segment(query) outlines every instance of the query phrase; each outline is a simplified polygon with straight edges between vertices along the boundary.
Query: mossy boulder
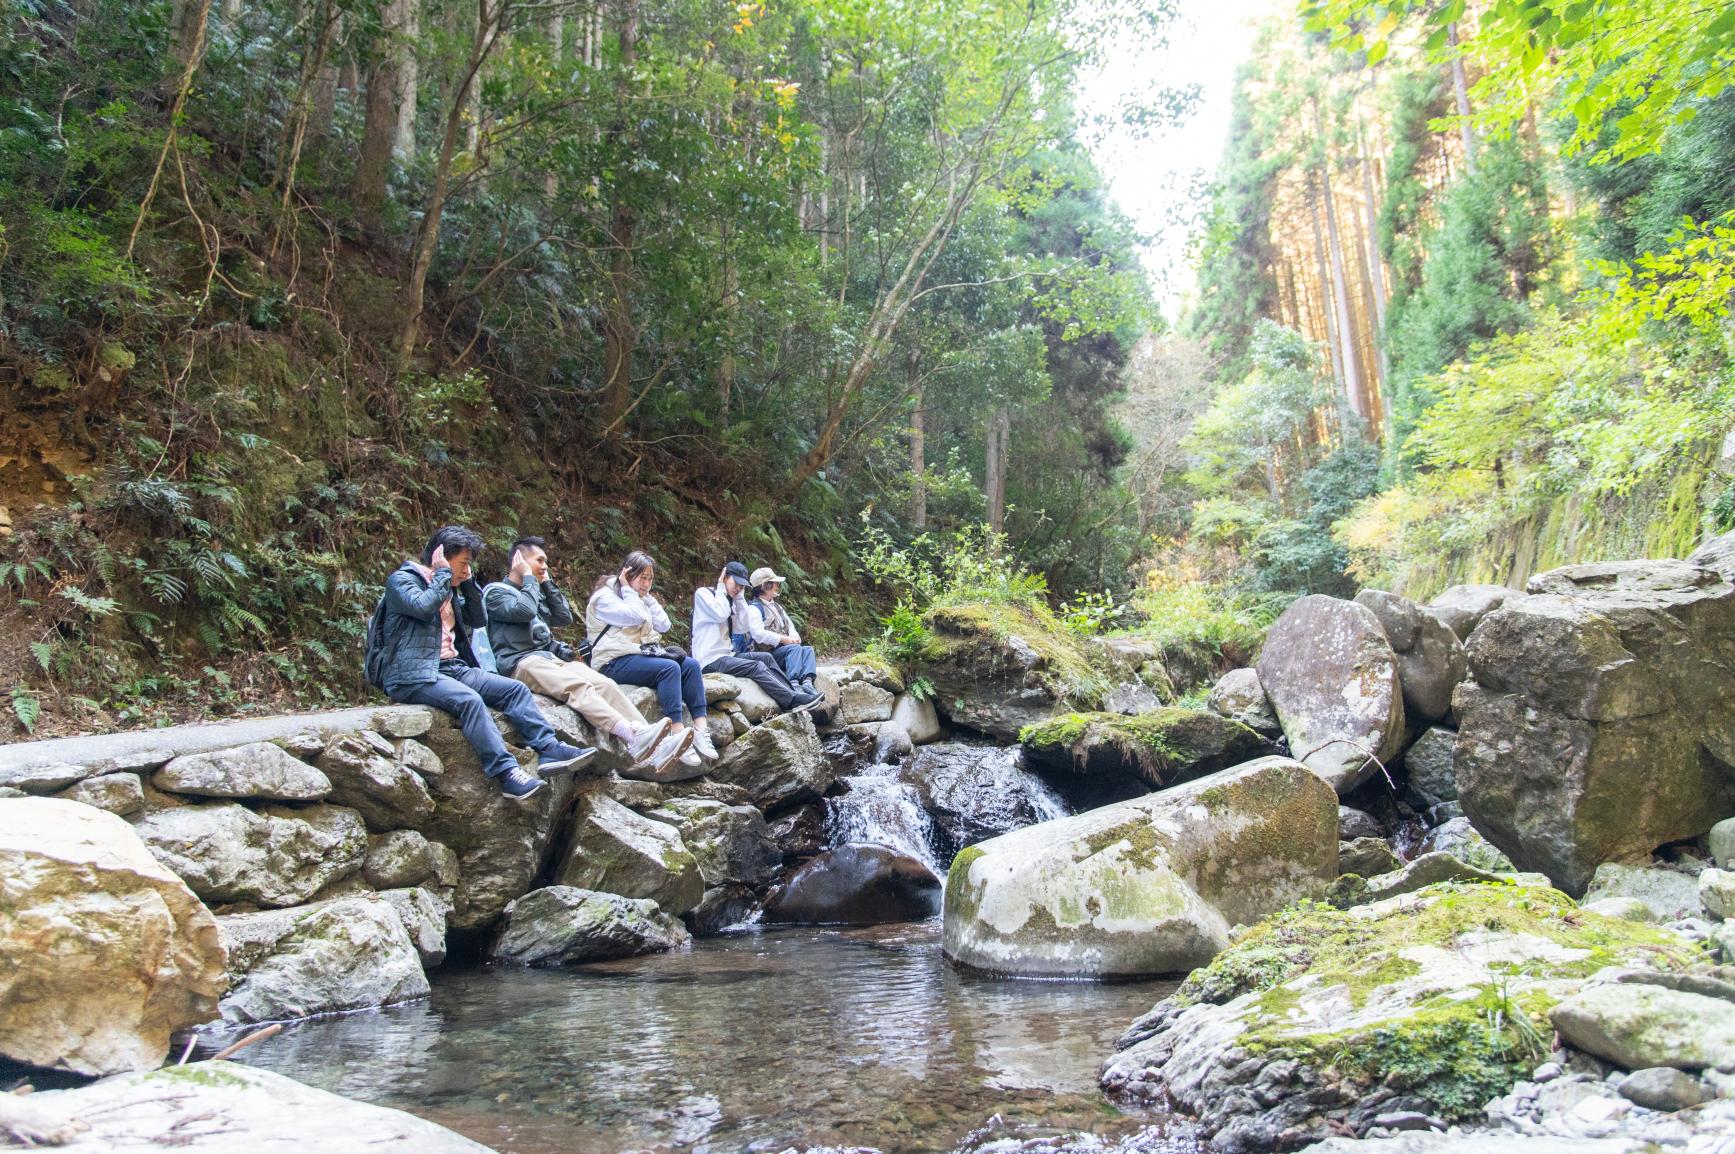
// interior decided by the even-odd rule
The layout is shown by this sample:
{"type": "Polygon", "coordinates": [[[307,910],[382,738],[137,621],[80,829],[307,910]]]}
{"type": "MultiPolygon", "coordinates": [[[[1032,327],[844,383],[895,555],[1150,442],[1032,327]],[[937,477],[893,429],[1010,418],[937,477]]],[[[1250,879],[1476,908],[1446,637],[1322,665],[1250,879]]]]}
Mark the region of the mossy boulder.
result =
{"type": "Polygon", "coordinates": [[[1522,869],[1541,871],[1568,893],[1582,894],[1604,862],[1644,861],[1658,845],[1700,836],[1735,811],[1735,715],[1727,706],[1735,690],[1729,655],[1735,651],[1735,586],[1726,574],[1685,561],[1629,561],[1567,566],[1530,579],[1531,596],[1509,600],[1479,623],[1468,644],[1471,681],[1458,688],[1460,722],[1453,767],[1463,811],[1486,837],[1522,869]]]}
{"type": "Polygon", "coordinates": [[[913,674],[926,678],[934,686],[933,700],[941,713],[958,724],[1006,740],[1016,740],[1021,730],[1065,711],[1096,707],[1111,687],[1108,678],[1077,636],[1065,629],[1044,606],[1016,603],[969,603],[935,606],[922,619],[927,632],[911,664],[913,674]]]}
{"type": "Polygon", "coordinates": [[[1411,1110],[1452,1121],[1479,1118],[1484,1102],[1510,1090],[1549,1050],[1549,1011],[1606,966],[1635,963],[1680,968],[1694,961],[1695,948],[1672,933],[1583,911],[1559,890],[1502,883],[1451,883],[1345,911],[1306,902],[1254,927],[1132,1027],[1103,1071],[1103,1086],[1122,1099],[1171,1101],[1180,1111],[1197,1114],[1213,1149],[1235,1154],[1295,1149],[1348,1128],[1360,1132],[1379,1114],[1411,1110]]]}
{"type": "Polygon", "coordinates": [[[1166,707],[1133,716],[1111,713],[1071,713],[1024,729],[1019,737],[1032,757],[1040,764],[1086,776],[1125,776],[1135,778],[1151,789],[1164,789],[1243,762],[1269,751],[1269,744],[1250,728],[1211,711],[1166,707]]]}
{"type": "Polygon", "coordinates": [[[950,959],[974,968],[1009,975],[1081,977],[1178,973],[1204,964],[1228,943],[1231,926],[1255,921],[1292,901],[1321,892],[1337,874],[1336,796],[1325,782],[1297,762],[1270,756],[1169,790],[1019,830],[966,848],[954,859],[944,897],[944,951],[950,959]]]}

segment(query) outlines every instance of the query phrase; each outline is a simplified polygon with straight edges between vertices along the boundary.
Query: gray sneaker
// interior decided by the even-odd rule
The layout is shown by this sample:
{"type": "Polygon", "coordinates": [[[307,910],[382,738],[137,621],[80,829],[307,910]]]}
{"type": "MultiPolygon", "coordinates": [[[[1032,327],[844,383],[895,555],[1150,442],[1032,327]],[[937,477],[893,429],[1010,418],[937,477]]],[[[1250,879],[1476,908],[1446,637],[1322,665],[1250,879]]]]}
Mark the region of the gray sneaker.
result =
{"type": "Polygon", "coordinates": [[[714,762],[719,761],[720,755],[703,722],[690,728],[689,732],[693,734],[692,748],[704,760],[714,762]]]}
{"type": "Polygon", "coordinates": [[[632,762],[643,762],[659,748],[675,727],[668,718],[662,718],[637,731],[627,744],[627,750],[632,762]]]}
{"type": "Polygon", "coordinates": [[[696,765],[698,760],[695,754],[691,763],[687,761],[685,756],[690,752],[692,730],[681,728],[667,735],[663,741],[657,745],[648,757],[640,759],[639,764],[644,765],[653,776],[661,776],[667,773],[671,763],[680,760],[683,764],[696,765]]]}

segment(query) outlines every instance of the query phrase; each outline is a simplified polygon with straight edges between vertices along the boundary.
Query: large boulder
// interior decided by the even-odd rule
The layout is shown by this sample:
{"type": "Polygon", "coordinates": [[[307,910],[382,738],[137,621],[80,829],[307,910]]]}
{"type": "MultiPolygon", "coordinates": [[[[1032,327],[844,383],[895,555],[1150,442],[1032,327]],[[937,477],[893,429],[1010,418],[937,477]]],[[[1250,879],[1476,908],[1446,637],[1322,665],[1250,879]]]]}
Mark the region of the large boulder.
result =
{"type": "Polygon", "coordinates": [[[954,847],[961,847],[1040,822],[1066,816],[1069,811],[1057,795],[1041,780],[1024,768],[1022,748],[948,742],[921,747],[899,771],[899,779],[915,789],[923,807],[954,847]]]}
{"type": "Polygon", "coordinates": [[[1519,591],[1501,585],[1469,584],[1449,587],[1429,603],[1428,610],[1434,616],[1448,626],[1461,641],[1468,643],[1471,635],[1484,618],[1500,608],[1509,600],[1521,596],[1519,591]]]}
{"type": "Polygon", "coordinates": [[[1232,926],[1252,922],[1294,900],[1319,894],[1337,876],[1337,797],[1319,776],[1293,760],[1269,756],[1172,789],[1006,834],[963,850],[953,861],[945,896],[944,950],[949,958],[975,968],[1014,975],[1079,977],[1179,973],[1206,963],[1227,944],[1232,926]]]}
{"type": "Polygon", "coordinates": [[[654,901],[666,912],[678,915],[696,907],[706,886],[698,863],[673,825],[646,818],[598,791],[582,796],[574,819],[570,844],[555,876],[558,886],[601,891],[654,901]]]}
{"type": "Polygon", "coordinates": [[[707,775],[715,781],[742,787],[751,797],[754,804],[763,809],[771,809],[820,797],[836,777],[826,756],[809,712],[780,714],[749,730],[726,749],[707,775]]]}
{"type": "Polygon", "coordinates": [[[423,886],[379,890],[377,898],[392,908],[399,918],[425,969],[440,966],[447,956],[446,925],[449,905],[428,888],[423,886]]]}
{"type": "Polygon", "coordinates": [[[0,1054],[19,1062],[98,1076],[156,1067],[166,1058],[171,1033],[213,1019],[225,983],[225,961],[216,921],[182,881],[160,864],[122,818],[85,805],[57,799],[0,799],[0,1054]]]}
{"type": "Polygon", "coordinates": [[[972,603],[934,607],[923,618],[928,633],[914,664],[934,687],[934,699],[941,712],[957,723],[1007,741],[1016,740],[1021,730],[1060,712],[1095,706],[1109,684],[1074,636],[1036,612],[1016,605],[972,603]]]}
{"type": "MultiPolygon", "coordinates": [[[[571,776],[558,777],[526,802],[505,798],[497,782],[484,776],[478,761],[459,729],[441,714],[422,741],[439,757],[444,769],[438,776],[425,779],[435,802],[434,813],[419,825],[422,833],[456,853],[459,860],[459,877],[448,922],[449,929],[468,934],[491,927],[514,898],[529,890],[554,853],[553,833],[560,816],[565,812],[576,788],[571,776]]],[[[534,770],[534,754],[525,751],[520,760],[534,770]]]]}
{"type": "Polygon", "coordinates": [[[558,885],[535,890],[514,901],[506,910],[506,923],[490,950],[492,959],[514,964],[538,966],[569,964],[642,955],[676,948],[689,941],[689,933],[679,920],[661,911],[654,901],[558,885]]]}
{"type": "Polygon", "coordinates": [[[33,1107],[50,1117],[77,1120],[79,1127],[60,1149],[68,1154],[112,1154],[116,1151],[188,1150],[196,1154],[231,1154],[238,1151],[304,1150],[330,1154],[373,1154],[385,1150],[412,1150],[419,1154],[493,1154],[490,1148],[410,1114],[327,1093],[265,1069],[228,1062],[199,1062],[107,1079],[76,1089],[42,1092],[29,1096],[33,1107]]]}
{"type": "Polygon", "coordinates": [[[1272,738],[1280,736],[1282,729],[1255,669],[1248,667],[1230,670],[1218,680],[1207,699],[1207,708],[1221,715],[1244,725],[1265,737],[1272,738]]]}
{"type": "Polygon", "coordinates": [[[1466,676],[1467,664],[1463,643],[1442,619],[1403,597],[1381,590],[1368,589],[1358,593],[1355,600],[1378,617],[1396,656],[1408,724],[1417,725],[1444,720],[1450,711],[1454,689],[1466,676]]]}
{"type": "Polygon", "coordinates": [[[924,863],[885,846],[850,843],[828,850],[803,865],[765,901],[763,920],[773,923],[826,924],[878,924],[928,920],[940,911],[941,881],[924,863]]]}
{"type": "Polygon", "coordinates": [[[1565,896],[1548,888],[1458,882],[1340,912],[1317,906],[1295,906],[1252,929],[1129,1029],[1103,1071],[1102,1084],[1113,1096],[1143,1102],[1163,1101],[1198,1118],[1210,1149],[1225,1154],[1257,1154],[1301,1148],[1314,1139],[1368,1129],[1382,1114],[1415,1113],[1451,1122],[1479,1120],[1485,1102],[1507,1091],[1547,1055],[1548,1008],[1574,993],[1602,964],[1629,959],[1682,967],[1694,956],[1692,947],[1666,931],[1581,911],[1565,896]]]}
{"type": "Polygon", "coordinates": [[[1682,562],[1650,561],[1568,566],[1532,579],[1532,596],[1509,601],[1477,626],[1468,649],[1473,683],[1460,688],[1460,725],[1454,763],[1462,808],[1484,834],[1522,869],[1544,872],[1561,888],[1579,895],[1602,862],[1643,860],[1660,844],[1701,835],[1735,810],[1735,714],[1727,706],[1735,685],[1729,654],[1735,650],[1735,587],[1721,573],[1682,562]]]}
{"type": "Polygon", "coordinates": [[[388,902],[360,895],[291,909],[232,915],[219,919],[228,953],[232,987],[221,1003],[223,1021],[234,1024],[297,1019],[320,1014],[393,1004],[426,996],[430,989],[416,949],[397,910],[388,902]]]}
{"type": "Polygon", "coordinates": [[[1133,716],[1110,713],[1068,714],[1025,729],[1021,739],[1036,762],[1089,777],[1122,776],[1136,779],[1151,789],[1163,789],[1246,761],[1270,750],[1268,743],[1249,727],[1211,711],[1164,707],[1133,716]]]}
{"type": "Polygon", "coordinates": [[[675,827],[686,850],[694,857],[706,888],[732,881],[754,884],[769,881],[781,863],[781,852],[772,838],[761,811],[749,805],[729,805],[703,798],[671,798],[643,816],[675,827]]]}
{"type": "Polygon", "coordinates": [[[1378,763],[1392,760],[1400,750],[1406,722],[1395,654],[1378,617],[1361,604],[1312,594],[1294,601],[1268,632],[1257,667],[1258,676],[1288,740],[1292,754],[1344,795],[1378,772],[1378,763]]]}
{"type": "Polygon", "coordinates": [[[177,757],[155,773],[151,784],[167,792],[222,798],[251,798],[286,801],[317,801],[330,795],[333,786],[324,774],[272,743],[259,742],[228,749],[177,757]]]}
{"type": "Polygon", "coordinates": [[[400,759],[398,749],[379,735],[366,731],[337,737],[318,757],[318,765],[332,783],[331,799],[359,811],[371,829],[382,831],[418,827],[432,815],[436,805],[422,777],[400,759]]]}
{"type": "Polygon", "coordinates": [[[268,806],[255,811],[234,802],[178,806],[149,811],[137,818],[133,826],[152,854],[208,903],[247,903],[280,908],[305,903],[327,886],[360,871],[367,848],[367,833],[361,817],[352,809],[320,803],[294,808],[268,806]]]}

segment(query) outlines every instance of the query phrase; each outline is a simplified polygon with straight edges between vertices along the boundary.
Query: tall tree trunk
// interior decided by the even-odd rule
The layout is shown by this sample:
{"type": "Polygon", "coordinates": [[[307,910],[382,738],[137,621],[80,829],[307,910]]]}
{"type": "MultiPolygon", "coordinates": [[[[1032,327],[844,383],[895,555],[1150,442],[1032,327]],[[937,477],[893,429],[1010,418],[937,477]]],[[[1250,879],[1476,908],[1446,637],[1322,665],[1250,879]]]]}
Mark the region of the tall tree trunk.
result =
{"type": "MultiPolygon", "coordinates": [[[[1318,183],[1314,172],[1310,169],[1307,175],[1308,200],[1316,263],[1316,273],[1320,301],[1325,301],[1330,295],[1330,278],[1320,216],[1318,183]]],[[[1322,306],[1319,310],[1320,325],[1329,351],[1335,386],[1341,395],[1345,388],[1344,366],[1332,321],[1332,309],[1322,306]]]]}
{"type": "Polygon", "coordinates": [[[1369,292],[1373,309],[1384,435],[1389,438],[1392,419],[1389,338],[1387,327],[1387,302],[1381,253],[1378,241],[1378,221],[1376,209],[1376,188],[1364,133],[1358,123],[1358,143],[1363,193],[1369,292]]]}
{"type": "Polygon", "coordinates": [[[984,490],[989,530],[996,534],[1003,532],[1004,516],[1005,473],[1006,469],[1004,428],[1008,420],[1007,410],[1003,406],[995,409],[988,420],[985,431],[985,465],[984,490]]]}
{"type": "MultiPolygon", "coordinates": [[[[631,285],[633,248],[637,216],[618,180],[611,205],[610,228],[609,296],[604,315],[605,356],[602,415],[607,433],[619,432],[630,402],[632,363],[636,333],[633,320],[631,285]]],[[[623,0],[619,33],[620,62],[615,133],[625,137],[628,113],[630,70],[637,57],[638,19],[631,0],[623,0]]]]}
{"type": "Polygon", "coordinates": [[[723,303],[725,344],[719,367],[719,408],[725,427],[729,419],[736,373],[735,342],[735,328],[739,302],[739,271],[732,245],[732,229],[725,223],[723,230],[724,288],[723,303]]]}
{"type": "Polygon", "coordinates": [[[167,80],[177,80],[195,68],[204,52],[207,38],[207,24],[211,6],[208,0],[171,0],[169,17],[170,47],[170,63],[167,80]]]}
{"type": "Polygon", "coordinates": [[[920,376],[921,349],[913,345],[908,356],[908,374],[913,402],[909,446],[912,479],[910,512],[912,527],[919,531],[925,530],[927,521],[927,498],[925,449],[926,425],[925,389],[920,376]]]}
{"type": "Polygon", "coordinates": [[[391,166],[399,135],[403,112],[405,59],[413,56],[413,46],[408,42],[409,29],[414,25],[417,0],[389,0],[382,12],[382,38],[377,59],[366,80],[366,99],[362,139],[351,196],[365,225],[376,226],[386,197],[391,166]]]}
{"type": "Polygon", "coordinates": [[[1350,304],[1341,237],[1334,205],[1329,172],[1330,162],[1328,155],[1321,172],[1324,206],[1332,274],[1331,289],[1344,370],[1344,388],[1352,412],[1364,421],[1369,417],[1358,354],[1355,345],[1355,327],[1350,304]]]}
{"type": "Polygon", "coordinates": [[[497,43],[511,0],[477,0],[477,22],[470,49],[447,109],[441,147],[436,162],[434,178],[413,249],[412,267],[406,302],[406,315],[397,346],[397,372],[403,372],[411,362],[420,333],[420,321],[425,301],[426,280],[438,243],[441,220],[449,191],[451,173],[471,89],[482,66],[497,43]]]}
{"type": "Polygon", "coordinates": [[[1457,51],[1459,44],[1456,23],[1447,26],[1447,44],[1452,53],[1450,64],[1451,79],[1459,121],[1459,130],[1467,171],[1473,175],[1477,169],[1476,152],[1477,144],[1471,121],[1471,107],[1469,102],[1467,80],[1462,55],[1457,51]]]}
{"type": "Polygon", "coordinates": [[[398,112],[396,129],[392,150],[400,162],[411,160],[415,152],[415,130],[417,114],[419,73],[418,44],[421,0],[393,0],[403,8],[399,47],[396,56],[398,112]]]}

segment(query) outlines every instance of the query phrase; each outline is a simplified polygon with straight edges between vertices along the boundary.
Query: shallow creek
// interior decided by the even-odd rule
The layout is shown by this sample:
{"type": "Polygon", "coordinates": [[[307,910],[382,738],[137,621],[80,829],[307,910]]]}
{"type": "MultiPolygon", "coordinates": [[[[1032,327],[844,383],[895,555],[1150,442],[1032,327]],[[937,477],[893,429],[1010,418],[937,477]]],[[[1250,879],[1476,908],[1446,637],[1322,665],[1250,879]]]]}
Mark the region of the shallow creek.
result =
{"type": "Polygon", "coordinates": [[[938,922],[862,929],[752,929],[702,941],[673,954],[561,970],[527,971],[481,966],[433,974],[433,997],[422,1004],[303,1022],[242,1053],[240,1059],[364,1101],[406,1109],[512,1154],[603,1154],[650,1149],[712,1154],[818,1145],[870,1145],[890,1154],[948,1150],[999,1114],[998,1136],[1032,1136],[1064,1129],[1116,1137],[1152,1123],[1150,1116],[1120,1114],[1097,1091],[1094,1071],[1124,1027],[1173,987],[1168,983],[1104,984],[995,981],[958,973],[941,958],[938,922]]]}

